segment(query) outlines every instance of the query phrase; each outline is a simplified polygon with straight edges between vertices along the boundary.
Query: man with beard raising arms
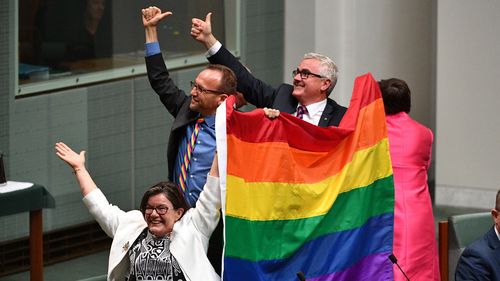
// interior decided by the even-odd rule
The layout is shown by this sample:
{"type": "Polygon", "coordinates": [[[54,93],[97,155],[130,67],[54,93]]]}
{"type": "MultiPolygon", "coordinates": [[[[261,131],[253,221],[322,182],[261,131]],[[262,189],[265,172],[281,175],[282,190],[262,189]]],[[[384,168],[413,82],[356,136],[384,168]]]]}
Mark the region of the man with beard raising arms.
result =
{"type": "Polygon", "coordinates": [[[225,65],[234,71],[238,80],[237,90],[242,93],[247,101],[259,108],[269,107],[292,114],[305,121],[321,127],[338,126],[346,111],[345,107],[341,106],[328,97],[337,82],[337,68],[334,62],[326,56],[315,53],[306,53],[296,69],[292,71],[293,79],[293,85],[283,84],[275,88],[256,78],[213,36],[211,28],[211,13],[208,13],[205,20],[194,18],[192,21],[191,36],[206,47],[208,59],[211,63],[225,65]]]}
{"type": "MultiPolygon", "coordinates": [[[[142,16],[146,39],[146,64],[148,76],[151,85],[165,107],[175,119],[172,125],[167,151],[169,179],[178,185],[182,190],[185,199],[190,206],[194,207],[203,188],[216,149],[215,128],[215,115],[217,107],[229,96],[236,93],[236,79],[234,73],[228,68],[221,65],[211,65],[201,72],[191,84],[191,96],[187,95],[177,87],[170,77],[160,50],[157,33],[157,26],[161,20],[171,15],[171,11],[163,13],[158,7],[149,7],[142,10],[142,16]]],[[[209,241],[208,257],[216,271],[220,275],[222,250],[222,225],[220,222],[209,241]]]]}

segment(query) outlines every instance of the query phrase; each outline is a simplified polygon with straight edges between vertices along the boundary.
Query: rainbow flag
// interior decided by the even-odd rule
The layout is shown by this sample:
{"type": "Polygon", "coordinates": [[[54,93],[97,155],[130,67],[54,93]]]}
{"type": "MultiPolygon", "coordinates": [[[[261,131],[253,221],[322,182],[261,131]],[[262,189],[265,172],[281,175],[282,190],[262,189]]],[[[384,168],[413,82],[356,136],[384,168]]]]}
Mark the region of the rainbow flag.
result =
{"type": "Polygon", "coordinates": [[[223,275],[224,280],[297,280],[297,272],[302,271],[308,280],[393,280],[393,266],[387,257],[392,253],[393,231],[394,188],[383,102],[377,83],[369,73],[356,79],[350,105],[339,127],[321,128],[307,123],[283,112],[276,120],[269,120],[260,109],[245,114],[232,109],[233,98],[218,109],[216,127],[221,179],[225,234],[224,264],[223,275]]]}

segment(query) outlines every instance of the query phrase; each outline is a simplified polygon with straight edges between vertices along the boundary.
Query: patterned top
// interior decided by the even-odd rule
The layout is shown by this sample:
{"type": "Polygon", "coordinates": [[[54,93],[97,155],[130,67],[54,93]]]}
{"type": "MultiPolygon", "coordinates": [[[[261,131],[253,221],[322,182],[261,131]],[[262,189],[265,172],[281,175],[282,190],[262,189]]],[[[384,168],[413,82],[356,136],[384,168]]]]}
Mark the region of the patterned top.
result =
{"type": "Polygon", "coordinates": [[[129,251],[130,265],[130,269],[128,275],[125,280],[129,281],[142,280],[163,280],[182,281],[186,280],[182,271],[176,259],[171,253],[169,248],[170,244],[170,240],[168,236],[163,238],[156,238],[145,228],[136,240],[129,251]]]}

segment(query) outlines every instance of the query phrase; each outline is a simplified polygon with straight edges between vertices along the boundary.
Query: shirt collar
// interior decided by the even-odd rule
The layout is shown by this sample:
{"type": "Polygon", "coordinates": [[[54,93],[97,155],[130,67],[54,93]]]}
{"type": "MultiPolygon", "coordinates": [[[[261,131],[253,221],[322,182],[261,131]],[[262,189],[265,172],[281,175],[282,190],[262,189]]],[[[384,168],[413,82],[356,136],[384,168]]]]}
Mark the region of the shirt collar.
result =
{"type": "Polygon", "coordinates": [[[215,127],[215,115],[212,115],[203,117],[204,118],[204,122],[206,123],[208,127],[215,127]]]}
{"type": "Polygon", "coordinates": [[[495,232],[498,239],[500,240],[500,235],[497,229],[496,225],[494,225],[495,232]]]}
{"type": "MultiPolygon", "coordinates": [[[[306,106],[308,113],[309,116],[313,116],[320,111],[323,111],[326,105],[327,101],[327,99],[325,99],[323,100],[306,106]]],[[[301,105],[299,104],[298,104],[297,107],[301,105]]]]}

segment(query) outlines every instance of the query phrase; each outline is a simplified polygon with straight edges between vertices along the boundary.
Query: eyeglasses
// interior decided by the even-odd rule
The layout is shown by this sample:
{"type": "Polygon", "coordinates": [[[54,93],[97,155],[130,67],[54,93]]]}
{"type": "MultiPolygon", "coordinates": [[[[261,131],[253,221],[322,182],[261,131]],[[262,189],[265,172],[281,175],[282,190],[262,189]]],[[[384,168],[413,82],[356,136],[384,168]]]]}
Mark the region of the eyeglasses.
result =
{"type": "Polygon", "coordinates": [[[221,91],[205,89],[193,81],[190,81],[191,88],[194,89],[199,93],[203,93],[210,92],[218,94],[223,94],[225,93],[221,91]]]}
{"type": "Polygon", "coordinates": [[[145,214],[147,214],[149,215],[153,213],[153,210],[157,210],[156,211],[158,215],[162,215],[166,214],[169,209],[168,207],[163,206],[155,207],[147,206],[145,209],[145,214]]]}
{"type": "Polygon", "coordinates": [[[323,76],[318,74],[313,73],[308,70],[301,70],[297,68],[298,69],[293,70],[292,73],[293,76],[291,77],[295,77],[298,73],[300,75],[301,79],[305,80],[306,79],[311,75],[318,78],[327,78],[323,76]]]}

